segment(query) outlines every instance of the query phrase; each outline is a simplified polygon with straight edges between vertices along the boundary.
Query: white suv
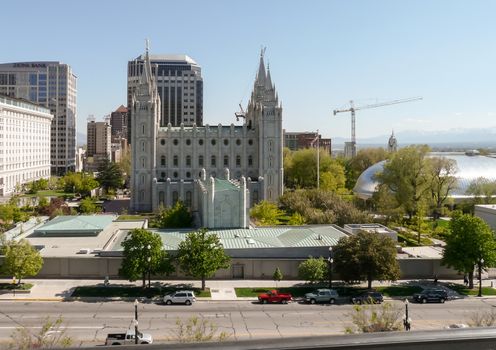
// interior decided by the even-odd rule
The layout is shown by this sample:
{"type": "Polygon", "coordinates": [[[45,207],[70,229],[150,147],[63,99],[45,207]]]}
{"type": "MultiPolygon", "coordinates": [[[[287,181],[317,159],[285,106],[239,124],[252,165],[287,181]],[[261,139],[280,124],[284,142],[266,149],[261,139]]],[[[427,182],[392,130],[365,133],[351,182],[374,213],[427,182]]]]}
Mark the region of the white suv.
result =
{"type": "Polygon", "coordinates": [[[170,294],[166,295],[163,300],[165,304],[169,305],[178,303],[181,304],[190,305],[197,300],[196,299],[196,298],[193,291],[180,290],[170,294]]]}

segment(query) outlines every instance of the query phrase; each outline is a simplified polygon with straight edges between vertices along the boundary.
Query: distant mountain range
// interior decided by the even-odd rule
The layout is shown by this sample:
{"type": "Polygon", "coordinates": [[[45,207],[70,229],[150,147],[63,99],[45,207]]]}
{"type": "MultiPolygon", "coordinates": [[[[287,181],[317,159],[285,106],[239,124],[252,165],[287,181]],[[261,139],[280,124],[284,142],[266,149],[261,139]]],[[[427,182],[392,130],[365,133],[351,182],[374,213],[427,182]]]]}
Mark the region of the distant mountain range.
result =
{"type": "MultiPolygon", "coordinates": [[[[481,147],[496,148],[496,127],[490,127],[488,128],[466,129],[452,129],[441,131],[431,131],[411,130],[395,132],[395,136],[400,147],[409,144],[428,144],[432,146],[443,146],[441,145],[452,146],[469,147],[476,148],[481,147]]],[[[358,146],[371,145],[386,147],[390,134],[366,138],[357,138],[357,142],[358,146]]],[[[332,139],[333,147],[342,147],[345,141],[349,141],[349,138],[336,137],[332,139]]]]}
{"type": "MultiPolygon", "coordinates": [[[[405,145],[414,144],[428,144],[432,146],[455,146],[469,148],[477,148],[481,147],[488,148],[496,148],[496,127],[487,127],[489,128],[466,129],[452,129],[441,131],[431,131],[411,130],[395,132],[396,139],[400,147],[405,145]]],[[[366,138],[357,138],[357,142],[359,147],[367,146],[386,147],[390,134],[366,138]]],[[[350,140],[349,138],[335,137],[332,140],[332,148],[343,148],[345,142],[350,140]]],[[[77,132],[77,145],[81,146],[86,144],[86,134],[77,132]]]]}

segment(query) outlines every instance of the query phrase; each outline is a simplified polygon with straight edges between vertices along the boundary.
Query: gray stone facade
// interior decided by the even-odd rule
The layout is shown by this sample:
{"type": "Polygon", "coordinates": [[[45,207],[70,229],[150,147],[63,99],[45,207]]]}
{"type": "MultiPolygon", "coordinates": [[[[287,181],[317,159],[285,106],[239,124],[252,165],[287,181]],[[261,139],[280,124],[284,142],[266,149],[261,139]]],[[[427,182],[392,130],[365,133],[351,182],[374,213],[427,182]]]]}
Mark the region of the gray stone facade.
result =
{"type": "MultiPolygon", "coordinates": [[[[249,104],[242,125],[193,126],[189,127],[184,126],[174,127],[170,124],[165,127],[160,127],[160,98],[152,71],[148,54],[146,52],[144,69],[132,99],[132,128],[131,143],[132,147],[131,210],[149,212],[157,210],[161,205],[168,207],[180,200],[200,216],[202,226],[206,225],[207,219],[200,210],[201,188],[199,184],[204,170],[204,181],[209,177],[227,180],[237,186],[246,186],[247,195],[246,206],[264,199],[272,201],[276,201],[283,191],[283,160],[282,154],[283,144],[282,111],[269,71],[265,69],[263,56],[260,57],[260,65],[249,104]]],[[[237,213],[246,213],[246,209],[232,208],[237,213]]],[[[238,223],[244,223],[243,219],[239,218],[238,223]]]]}

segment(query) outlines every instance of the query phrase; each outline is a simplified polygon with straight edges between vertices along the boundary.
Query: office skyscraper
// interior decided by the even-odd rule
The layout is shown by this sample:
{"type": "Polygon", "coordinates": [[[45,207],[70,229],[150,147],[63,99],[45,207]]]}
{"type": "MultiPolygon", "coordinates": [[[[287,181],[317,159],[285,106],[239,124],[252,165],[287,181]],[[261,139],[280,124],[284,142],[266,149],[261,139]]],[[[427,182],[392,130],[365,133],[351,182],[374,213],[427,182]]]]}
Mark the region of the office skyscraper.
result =
{"type": "Polygon", "coordinates": [[[69,171],[75,171],[76,153],[76,81],[77,77],[73,74],[70,66],[61,62],[47,61],[40,62],[28,62],[0,64],[0,93],[12,97],[24,99],[49,108],[54,117],[51,124],[51,153],[50,158],[52,175],[62,175],[69,171]]]}
{"type": "MultiPolygon", "coordinates": [[[[203,80],[201,74],[201,68],[191,57],[184,55],[150,55],[149,57],[152,70],[152,74],[155,80],[159,97],[161,101],[160,120],[160,126],[166,126],[170,123],[173,126],[180,126],[182,122],[186,126],[194,125],[203,126],[203,80]]],[[[132,118],[132,113],[131,109],[132,101],[132,96],[139,84],[139,79],[143,71],[144,63],[144,55],[141,55],[133,61],[128,61],[128,94],[127,99],[130,112],[130,118],[132,118]]],[[[129,140],[131,140],[131,131],[129,127],[129,140]]],[[[128,126],[132,126],[131,121],[128,126]]]]}

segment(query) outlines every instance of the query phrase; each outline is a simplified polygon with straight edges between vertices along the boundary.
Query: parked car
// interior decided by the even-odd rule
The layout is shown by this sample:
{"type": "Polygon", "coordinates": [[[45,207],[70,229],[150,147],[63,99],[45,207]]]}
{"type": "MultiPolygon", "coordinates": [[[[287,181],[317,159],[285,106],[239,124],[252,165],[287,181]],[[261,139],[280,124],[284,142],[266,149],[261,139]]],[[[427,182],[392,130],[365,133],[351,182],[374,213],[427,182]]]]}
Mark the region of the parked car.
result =
{"type": "MultiPolygon", "coordinates": [[[[116,345],[135,344],[135,333],[134,328],[133,330],[129,330],[125,333],[112,333],[108,334],[106,340],[105,345],[116,345]]],[[[153,337],[149,334],[138,332],[138,344],[153,344],[153,337]]]]}
{"type": "Polygon", "coordinates": [[[269,303],[280,303],[287,304],[290,300],[291,302],[292,298],[291,294],[287,293],[280,293],[276,290],[271,290],[270,292],[264,293],[258,295],[258,300],[262,303],[264,304],[269,303]]]}
{"type": "Polygon", "coordinates": [[[181,290],[164,296],[163,300],[166,305],[177,304],[181,304],[190,305],[195,302],[196,302],[196,298],[194,292],[192,291],[185,290],[181,290]]]}
{"type": "Polygon", "coordinates": [[[305,293],[305,301],[312,304],[319,303],[328,303],[333,304],[338,300],[339,296],[337,291],[333,289],[318,289],[314,291],[309,293],[305,293]]]}
{"type": "Polygon", "coordinates": [[[367,291],[359,295],[355,296],[351,298],[351,302],[355,304],[359,304],[370,303],[379,304],[383,302],[383,296],[380,292],[372,291],[367,291]]]}
{"type": "Polygon", "coordinates": [[[422,293],[417,293],[413,295],[413,300],[417,302],[425,303],[430,302],[437,302],[444,303],[447,299],[448,301],[448,294],[445,290],[441,289],[426,289],[421,292],[422,293]]]}

